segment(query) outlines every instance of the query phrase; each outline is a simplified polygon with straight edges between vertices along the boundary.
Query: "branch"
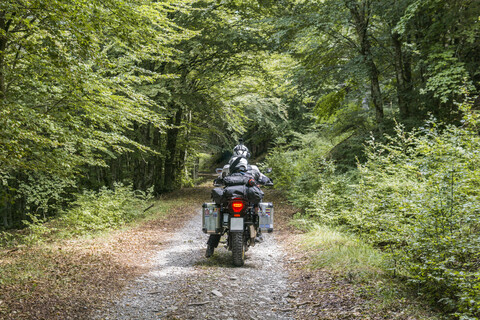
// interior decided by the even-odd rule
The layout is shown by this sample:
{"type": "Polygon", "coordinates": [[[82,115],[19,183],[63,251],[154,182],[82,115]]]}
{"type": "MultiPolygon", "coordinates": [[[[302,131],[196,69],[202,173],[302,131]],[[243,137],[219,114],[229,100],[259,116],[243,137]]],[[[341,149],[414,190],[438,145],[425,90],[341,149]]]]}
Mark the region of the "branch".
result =
{"type": "Polygon", "coordinates": [[[342,38],[348,42],[353,48],[358,48],[357,42],[356,44],[355,41],[347,36],[346,36],[341,33],[337,32],[333,30],[331,31],[333,32],[324,31],[325,33],[333,38],[337,39],[342,38]],[[340,35],[340,37],[339,37],[335,35],[340,35]]]}

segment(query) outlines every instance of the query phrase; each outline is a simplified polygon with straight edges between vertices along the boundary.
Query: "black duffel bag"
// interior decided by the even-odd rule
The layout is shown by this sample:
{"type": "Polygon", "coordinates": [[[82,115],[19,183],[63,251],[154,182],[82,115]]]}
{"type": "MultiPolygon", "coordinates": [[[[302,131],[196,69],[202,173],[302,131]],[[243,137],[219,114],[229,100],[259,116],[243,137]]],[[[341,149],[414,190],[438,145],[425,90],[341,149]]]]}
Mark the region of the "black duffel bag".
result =
{"type": "Polygon", "coordinates": [[[244,185],[238,185],[234,186],[229,186],[224,188],[224,199],[228,200],[230,199],[237,198],[248,199],[247,193],[247,189],[249,189],[244,185]]]}
{"type": "Polygon", "coordinates": [[[235,174],[232,174],[223,178],[223,181],[226,186],[233,186],[246,185],[251,178],[252,177],[243,174],[237,173],[233,173],[235,174]]]}
{"type": "MultiPolygon", "coordinates": [[[[236,198],[240,198],[246,200],[251,203],[257,204],[261,202],[264,196],[264,193],[258,186],[248,187],[244,185],[238,185],[234,186],[228,186],[223,189],[223,196],[221,199],[222,202],[232,199],[236,198]]],[[[214,199],[215,203],[217,201],[214,199]]]]}

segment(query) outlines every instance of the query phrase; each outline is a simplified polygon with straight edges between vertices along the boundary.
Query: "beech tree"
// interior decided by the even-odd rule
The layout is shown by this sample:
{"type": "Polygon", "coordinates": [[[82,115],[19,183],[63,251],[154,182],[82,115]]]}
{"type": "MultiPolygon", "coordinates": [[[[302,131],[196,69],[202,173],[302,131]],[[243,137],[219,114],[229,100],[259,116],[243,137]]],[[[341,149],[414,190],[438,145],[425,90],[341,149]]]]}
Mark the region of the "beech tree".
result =
{"type": "MultiPolygon", "coordinates": [[[[176,25],[167,17],[171,11],[186,10],[186,4],[180,0],[160,3],[149,1],[42,1],[26,1],[7,0],[0,3],[0,153],[1,203],[5,226],[11,225],[12,206],[22,204],[26,201],[12,200],[22,194],[20,181],[30,181],[27,185],[40,184],[37,180],[45,181],[45,193],[58,194],[67,185],[72,186],[76,183],[72,179],[82,165],[106,166],[105,156],[114,153],[123,153],[136,148],[143,150],[148,148],[125,136],[125,131],[131,130],[133,123],[152,123],[157,129],[165,126],[164,119],[150,108],[155,102],[134,88],[139,84],[153,81],[163,75],[153,74],[135,63],[141,58],[162,61],[171,60],[174,52],[171,45],[192,35],[176,25]],[[51,184],[46,182],[67,179],[67,184],[54,184],[59,187],[51,190],[51,184]]],[[[38,200],[33,200],[35,207],[39,205],[38,200]]]]}
{"type": "MultiPolygon", "coordinates": [[[[479,29],[478,24],[479,4],[471,1],[428,1],[398,0],[389,2],[372,0],[329,0],[325,1],[290,1],[268,2],[263,6],[276,30],[272,37],[278,44],[277,49],[289,52],[303,64],[304,74],[311,80],[301,84],[310,89],[309,95],[317,101],[316,114],[324,120],[337,116],[345,117],[347,113],[358,113],[362,110],[369,110],[378,127],[388,112],[388,118],[397,117],[403,122],[410,123],[423,119],[431,113],[449,122],[458,120],[456,104],[463,99],[462,93],[465,89],[474,95],[478,88],[478,40],[479,29]]],[[[389,120],[381,126],[391,127],[389,120]]]]}

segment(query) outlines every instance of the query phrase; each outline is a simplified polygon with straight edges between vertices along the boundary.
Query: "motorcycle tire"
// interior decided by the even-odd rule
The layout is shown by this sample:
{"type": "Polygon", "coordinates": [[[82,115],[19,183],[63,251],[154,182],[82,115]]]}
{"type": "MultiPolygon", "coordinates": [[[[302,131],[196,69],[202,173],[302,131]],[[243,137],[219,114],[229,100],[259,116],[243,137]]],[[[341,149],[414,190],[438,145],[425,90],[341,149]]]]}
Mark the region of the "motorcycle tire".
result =
{"type": "Polygon", "coordinates": [[[242,266],[244,265],[245,257],[245,245],[244,241],[243,232],[233,232],[231,233],[232,239],[232,246],[233,264],[238,267],[242,266]]]}

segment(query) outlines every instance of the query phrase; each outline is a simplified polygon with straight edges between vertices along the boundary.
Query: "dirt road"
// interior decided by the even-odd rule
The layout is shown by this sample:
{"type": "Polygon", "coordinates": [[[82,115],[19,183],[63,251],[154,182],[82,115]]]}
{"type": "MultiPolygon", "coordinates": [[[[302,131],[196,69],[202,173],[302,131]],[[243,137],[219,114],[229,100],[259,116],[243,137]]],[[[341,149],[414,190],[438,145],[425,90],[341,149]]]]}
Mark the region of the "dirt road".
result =
{"type": "Polygon", "coordinates": [[[153,260],[153,265],[150,272],[142,276],[129,285],[119,300],[112,304],[110,308],[96,314],[96,319],[293,319],[287,306],[288,286],[287,273],[282,262],[284,255],[281,249],[276,243],[274,234],[264,235],[265,241],[248,250],[245,266],[239,268],[233,267],[231,253],[225,249],[221,243],[214,256],[209,259],[204,257],[207,236],[201,232],[201,211],[183,227],[171,235],[171,239],[163,250],[158,251],[153,260]]]}

